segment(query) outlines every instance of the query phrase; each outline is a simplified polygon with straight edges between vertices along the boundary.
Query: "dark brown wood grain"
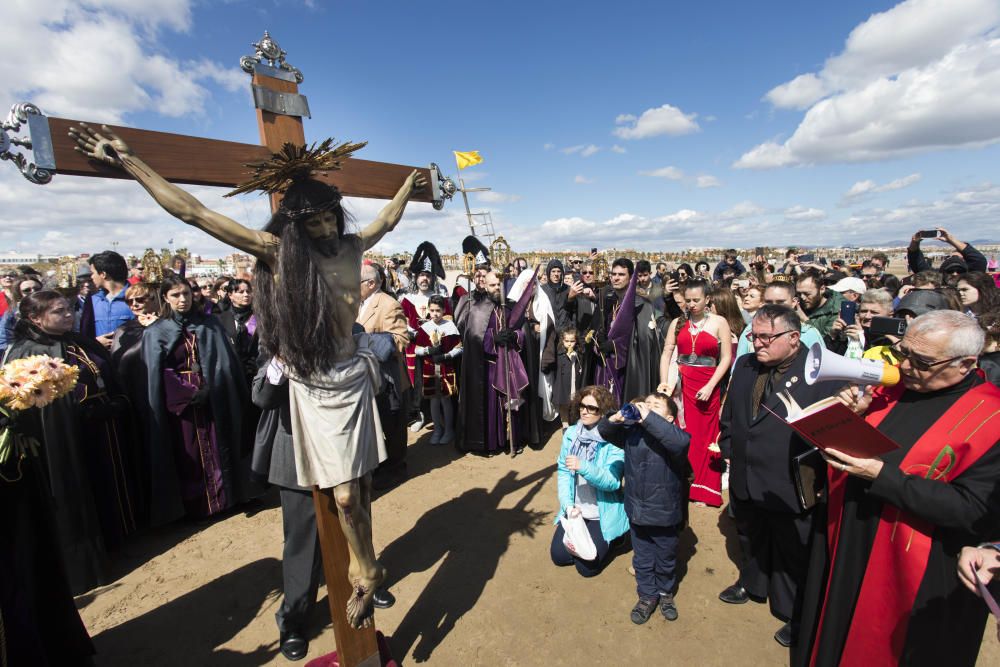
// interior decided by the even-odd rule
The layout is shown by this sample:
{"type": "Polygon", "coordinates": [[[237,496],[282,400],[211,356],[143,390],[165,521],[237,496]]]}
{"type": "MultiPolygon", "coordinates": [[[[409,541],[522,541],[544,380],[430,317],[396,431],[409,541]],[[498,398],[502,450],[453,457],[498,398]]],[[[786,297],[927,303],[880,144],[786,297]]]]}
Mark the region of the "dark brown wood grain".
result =
{"type": "MultiPolygon", "coordinates": [[[[171,182],[232,188],[248,179],[249,169],[244,165],[266,159],[271,153],[265,146],[233,142],[117,126],[108,126],[129,144],[130,148],[158,173],[171,182]]],[[[370,161],[354,158],[345,161],[342,170],[317,177],[338,186],[346,196],[386,199],[393,197],[405,178],[415,167],[370,161]]],[[[80,121],[53,117],[49,119],[53,143],[57,174],[66,175],[125,179],[130,177],[122,171],[86,158],[75,150],[76,143],[68,134],[68,129],[80,121]]],[[[412,196],[414,201],[430,201],[430,189],[412,196]]],[[[422,168],[425,178],[430,179],[429,169],[422,168]]],[[[100,129],[100,123],[88,123],[93,127],[100,129]]]]}

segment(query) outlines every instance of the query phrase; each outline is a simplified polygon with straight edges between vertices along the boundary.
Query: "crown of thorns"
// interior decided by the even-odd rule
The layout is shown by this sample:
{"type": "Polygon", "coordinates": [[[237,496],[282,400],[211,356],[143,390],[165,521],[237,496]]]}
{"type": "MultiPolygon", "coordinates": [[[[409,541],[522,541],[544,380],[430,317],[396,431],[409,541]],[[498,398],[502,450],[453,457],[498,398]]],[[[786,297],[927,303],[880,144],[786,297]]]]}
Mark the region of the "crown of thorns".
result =
{"type": "Polygon", "coordinates": [[[296,182],[310,178],[314,172],[332,171],[340,169],[343,161],[367,145],[367,142],[356,143],[344,142],[332,148],[334,139],[329,138],[318,144],[314,143],[310,146],[285,143],[280,151],[272,154],[266,161],[244,165],[253,170],[253,177],[224,196],[228,197],[257,190],[272,194],[284,192],[296,182]]]}

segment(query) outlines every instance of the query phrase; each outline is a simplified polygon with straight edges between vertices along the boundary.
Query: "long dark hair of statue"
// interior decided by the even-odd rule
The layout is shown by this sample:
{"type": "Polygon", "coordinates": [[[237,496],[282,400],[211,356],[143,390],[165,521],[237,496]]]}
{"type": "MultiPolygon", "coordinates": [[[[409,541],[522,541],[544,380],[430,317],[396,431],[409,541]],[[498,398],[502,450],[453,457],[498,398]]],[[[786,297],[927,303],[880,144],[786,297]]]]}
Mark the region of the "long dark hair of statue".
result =
{"type": "Polygon", "coordinates": [[[316,180],[305,180],[292,185],[285,194],[282,205],[263,229],[280,238],[276,274],[264,261],[257,261],[254,272],[254,308],[259,326],[260,345],[271,355],[278,356],[297,376],[306,377],[330,370],[339,351],[334,334],[337,330],[335,313],[327,286],[313,257],[313,243],[303,227],[310,215],[295,216],[295,212],[310,209],[332,210],[336,213],[339,241],[344,243],[346,223],[351,221],[340,204],[341,196],[336,188],[316,180]]]}

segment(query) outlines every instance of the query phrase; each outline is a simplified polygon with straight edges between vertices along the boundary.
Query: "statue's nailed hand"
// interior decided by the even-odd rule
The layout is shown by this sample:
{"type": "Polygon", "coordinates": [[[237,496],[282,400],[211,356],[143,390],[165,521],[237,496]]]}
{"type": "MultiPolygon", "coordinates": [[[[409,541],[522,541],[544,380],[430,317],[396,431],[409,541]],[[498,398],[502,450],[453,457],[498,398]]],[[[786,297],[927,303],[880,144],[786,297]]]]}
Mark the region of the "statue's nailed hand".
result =
{"type": "Polygon", "coordinates": [[[427,184],[426,180],[419,170],[414,169],[410,174],[404,184],[408,188],[411,193],[423,190],[427,184]]]}
{"type": "Polygon", "coordinates": [[[107,125],[102,125],[103,134],[96,131],[85,123],[81,122],[78,127],[71,127],[68,132],[69,136],[75,140],[77,145],[74,149],[87,157],[114,166],[121,166],[121,156],[133,154],[126,143],[109,129],[107,125]]]}

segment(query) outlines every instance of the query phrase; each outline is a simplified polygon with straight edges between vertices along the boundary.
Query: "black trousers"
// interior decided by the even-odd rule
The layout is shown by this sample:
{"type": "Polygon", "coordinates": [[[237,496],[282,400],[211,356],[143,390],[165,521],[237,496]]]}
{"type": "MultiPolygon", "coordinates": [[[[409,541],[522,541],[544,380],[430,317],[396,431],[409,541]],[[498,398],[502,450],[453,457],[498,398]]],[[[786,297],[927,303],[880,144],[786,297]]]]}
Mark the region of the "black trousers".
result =
{"type": "Polygon", "coordinates": [[[636,573],[637,592],[640,597],[649,598],[673,593],[676,585],[676,565],[679,540],[677,526],[645,526],[632,524],[631,534],[633,553],[632,565],[636,573]]]}
{"type": "Polygon", "coordinates": [[[280,493],[284,538],[282,566],[283,584],[283,600],[275,616],[280,633],[292,631],[302,632],[315,605],[322,568],[322,562],[317,530],[314,504],[312,492],[281,488],[280,493]]]}
{"type": "Polygon", "coordinates": [[[742,554],[739,582],[754,597],[768,599],[772,614],[781,620],[797,625],[801,614],[802,594],[808,570],[810,535],[814,513],[794,514],[763,510],[752,502],[731,497],[742,554]]]}
{"type": "Polygon", "coordinates": [[[563,542],[564,530],[561,524],[557,526],[550,548],[550,555],[554,564],[561,566],[575,565],[579,574],[584,577],[592,577],[598,575],[605,565],[612,546],[605,541],[600,528],[600,523],[598,519],[584,521],[596,548],[596,556],[594,560],[585,561],[575,556],[568,551],[563,542]]]}
{"type": "MultiPolygon", "coordinates": [[[[393,473],[404,470],[407,451],[407,416],[414,399],[412,388],[403,393],[401,404],[397,410],[390,410],[386,396],[377,396],[376,405],[384,433],[387,458],[377,468],[376,473],[393,473]]],[[[419,407],[419,398],[417,402],[419,407]]]]}

